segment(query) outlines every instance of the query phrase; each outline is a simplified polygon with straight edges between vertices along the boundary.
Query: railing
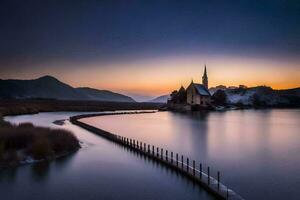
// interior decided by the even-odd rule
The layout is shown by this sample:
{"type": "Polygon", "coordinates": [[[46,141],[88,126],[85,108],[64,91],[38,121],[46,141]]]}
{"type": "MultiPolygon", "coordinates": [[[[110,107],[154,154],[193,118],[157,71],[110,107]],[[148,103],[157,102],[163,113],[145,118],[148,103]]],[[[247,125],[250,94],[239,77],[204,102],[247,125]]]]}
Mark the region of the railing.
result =
{"type": "MultiPolygon", "coordinates": [[[[70,121],[74,124],[117,143],[125,146],[144,155],[153,159],[181,173],[196,182],[208,191],[220,199],[244,199],[228,187],[221,183],[221,173],[217,170],[216,178],[212,177],[211,169],[208,165],[205,169],[203,164],[194,160],[190,160],[189,158],[177,153],[171,152],[165,149],[152,145],[133,139],[111,133],[97,128],[89,125],[78,120],[92,115],[82,115],[78,116],[70,117],[70,121]]],[[[92,116],[96,116],[94,113],[92,116]]]]}

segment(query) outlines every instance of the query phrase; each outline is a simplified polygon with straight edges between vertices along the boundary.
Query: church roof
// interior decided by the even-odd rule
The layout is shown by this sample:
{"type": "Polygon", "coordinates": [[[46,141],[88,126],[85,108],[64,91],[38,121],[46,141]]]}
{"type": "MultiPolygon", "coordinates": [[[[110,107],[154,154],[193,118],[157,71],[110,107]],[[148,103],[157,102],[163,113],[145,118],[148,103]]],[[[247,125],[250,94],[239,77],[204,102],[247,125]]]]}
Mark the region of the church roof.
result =
{"type": "Polygon", "coordinates": [[[202,84],[193,83],[194,87],[195,87],[197,92],[201,95],[206,96],[211,96],[211,95],[207,88],[202,84]]]}
{"type": "Polygon", "coordinates": [[[185,88],[182,86],[181,86],[178,92],[180,93],[181,92],[185,92],[185,88]]]}

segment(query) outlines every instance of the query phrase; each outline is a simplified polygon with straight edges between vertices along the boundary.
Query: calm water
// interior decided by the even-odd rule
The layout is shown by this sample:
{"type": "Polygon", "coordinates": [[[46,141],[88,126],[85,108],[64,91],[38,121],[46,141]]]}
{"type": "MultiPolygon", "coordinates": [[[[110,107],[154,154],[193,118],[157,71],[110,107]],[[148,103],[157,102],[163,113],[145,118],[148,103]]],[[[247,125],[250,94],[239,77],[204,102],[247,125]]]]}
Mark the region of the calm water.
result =
{"type": "Polygon", "coordinates": [[[103,199],[107,200],[132,199],[147,199],[151,200],[162,199],[199,199],[208,200],[213,199],[209,194],[183,177],[182,177],[162,166],[125,149],[100,137],[86,131],[67,122],[64,126],[58,126],[51,123],[55,120],[65,119],[72,115],[80,113],[68,113],[60,112],[58,113],[45,113],[34,115],[27,115],[11,117],[7,117],[6,120],[16,123],[25,122],[32,122],[37,125],[48,126],[55,128],[65,128],[73,131],[83,144],[83,148],[71,156],[48,163],[31,164],[8,170],[0,170],[0,198],[4,200],[65,200],[69,199],[76,200],[96,200],[103,199]]]}
{"type": "Polygon", "coordinates": [[[168,112],[162,112],[151,114],[128,115],[112,116],[105,116],[83,119],[81,120],[101,128],[113,132],[117,134],[129,137],[176,152],[181,153],[204,163],[212,167],[214,173],[218,170],[222,172],[221,178],[223,182],[242,196],[247,199],[299,199],[300,193],[300,110],[247,110],[243,111],[235,111],[219,112],[184,114],[168,112]]]}

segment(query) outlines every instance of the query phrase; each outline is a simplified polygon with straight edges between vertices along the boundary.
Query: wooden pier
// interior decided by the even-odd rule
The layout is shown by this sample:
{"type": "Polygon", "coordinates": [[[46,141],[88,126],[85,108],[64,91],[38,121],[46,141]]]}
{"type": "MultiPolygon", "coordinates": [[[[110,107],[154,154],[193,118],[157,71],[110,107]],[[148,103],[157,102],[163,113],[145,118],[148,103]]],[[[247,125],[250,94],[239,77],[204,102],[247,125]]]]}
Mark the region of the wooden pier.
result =
{"type": "Polygon", "coordinates": [[[177,153],[171,152],[167,150],[153,145],[147,144],[141,141],[114,134],[87,124],[80,121],[80,119],[90,117],[108,115],[133,114],[154,113],[150,111],[143,111],[139,112],[121,112],[107,113],[87,114],[70,117],[70,122],[87,130],[105,138],[112,141],[131,149],[143,155],[155,160],[164,165],[180,173],[201,186],[217,198],[219,199],[223,199],[242,200],[243,198],[225,185],[221,183],[221,173],[218,171],[215,179],[212,175],[210,166],[204,169],[203,164],[177,153]]]}

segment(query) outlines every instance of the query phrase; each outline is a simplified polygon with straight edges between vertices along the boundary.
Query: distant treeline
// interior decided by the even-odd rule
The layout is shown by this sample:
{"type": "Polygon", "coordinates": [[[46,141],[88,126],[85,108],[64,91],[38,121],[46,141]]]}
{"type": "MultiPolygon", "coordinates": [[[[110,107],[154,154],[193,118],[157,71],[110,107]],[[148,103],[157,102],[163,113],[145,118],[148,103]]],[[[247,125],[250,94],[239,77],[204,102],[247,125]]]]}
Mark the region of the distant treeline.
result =
{"type": "Polygon", "coordinates": [[[50,100],[34,99],[20,100],[14,99],[16,100],[10,99],[12,100],[0,100],[0,112],[3,116],[10,115],[28,114],[32,114],[40,112],[48,112],[67,111],[71,111],[94,112],[103,111],[126,110],[151,110],[158,109],[164,104],[154,103],[148,103],[126,102],[111,102],[89,101],[80,101],[58,100],[50,100]]]}

